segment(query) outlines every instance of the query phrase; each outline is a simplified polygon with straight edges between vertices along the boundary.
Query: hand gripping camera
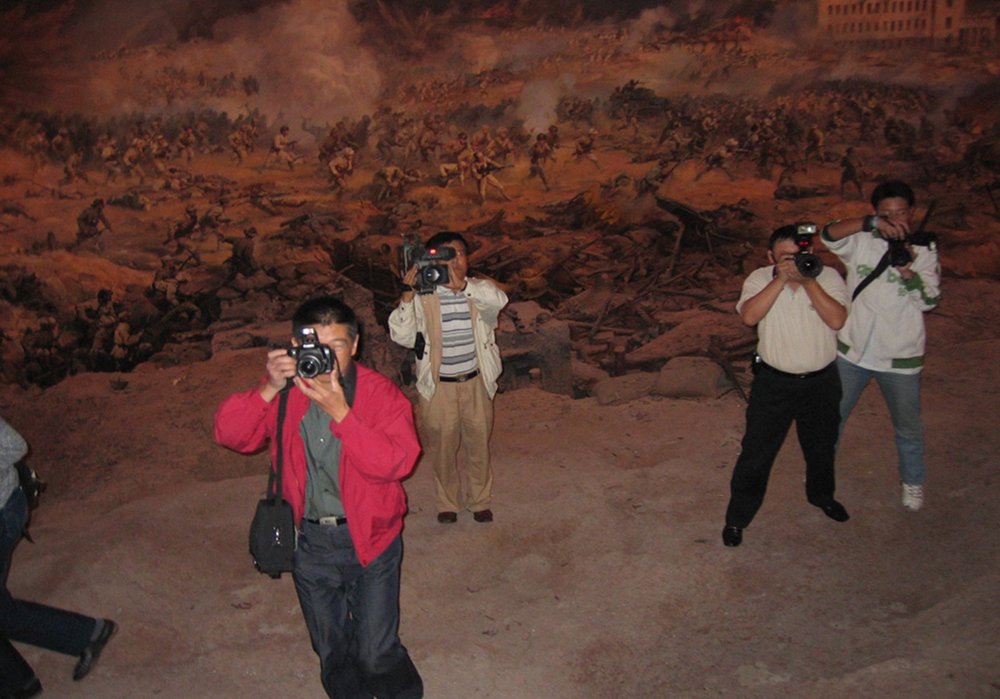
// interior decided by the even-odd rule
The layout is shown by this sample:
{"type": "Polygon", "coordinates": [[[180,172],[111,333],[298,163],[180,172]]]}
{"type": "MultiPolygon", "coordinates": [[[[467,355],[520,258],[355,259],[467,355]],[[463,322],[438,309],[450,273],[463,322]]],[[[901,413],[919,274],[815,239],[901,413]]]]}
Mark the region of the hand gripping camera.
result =
{"type": "Polygon", "coordinates": [[[449,281],[448,266],[440,263],[454,258],[456,254],[454,249],[450,247],[432,248],[425,248],[413,234],[405,236],[399,251],[399,269],[405,273],[412,265],[418,269],[414,290],[419,294],[431,293],[437,285],[445,284],[449,281]]]}
{"type": "Polygon", "coordinates": [[[296,360],[296,372],[299,377],[311,379],[321,374],[331,372],[338,361],[329,346],[319,343],[316,331],[311,327],[304,327],[299,331],[300,339],[300,345],[287,349],[287,354],[296,360]]]}
{"type": "Polygon", "coordinates": [[[823,269],[823,264],[819,257],[809,251],[817,229],[816,224],[811,222],[798,222],[796,225],[795,242],[799,249],[794,258],[795,265],[800,274],[806,278],[816,278],[823,269]]]}

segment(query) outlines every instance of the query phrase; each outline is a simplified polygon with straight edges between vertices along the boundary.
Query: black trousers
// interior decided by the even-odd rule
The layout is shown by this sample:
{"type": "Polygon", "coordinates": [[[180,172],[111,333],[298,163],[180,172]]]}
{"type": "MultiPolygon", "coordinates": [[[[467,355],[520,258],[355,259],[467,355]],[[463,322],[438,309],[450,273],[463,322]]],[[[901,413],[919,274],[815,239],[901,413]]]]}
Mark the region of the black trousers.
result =
{"type": "Polygon", "coordinates": [[[73,612],[13,598],[6,586],[13,551],[20,539],[27,519],[27,504],[22,490],[18,487],[0,509],[0,695],[17,692],[34,677],[34,671],[9,641],[21,642],[73,656],[80,655],[90,641],[97,624],[96,619],[73,612]]]}
{"type": "Polygon", "coordinates": [[[803,378],[778,373],[764,366],[754,378],[746,414],[746,428],[741,453],[735,465],[731,481],[731,496],[726,515],[726,525],[743,528],[749,525],[763,502],[771,469],[793,421],[806,464],[806,495],[810,503],[822,506],[833,500],[835,489],[835,450],[840,422],[839,407],[841,388],[839,375],[834,362],[819,373],[803,378]]]}

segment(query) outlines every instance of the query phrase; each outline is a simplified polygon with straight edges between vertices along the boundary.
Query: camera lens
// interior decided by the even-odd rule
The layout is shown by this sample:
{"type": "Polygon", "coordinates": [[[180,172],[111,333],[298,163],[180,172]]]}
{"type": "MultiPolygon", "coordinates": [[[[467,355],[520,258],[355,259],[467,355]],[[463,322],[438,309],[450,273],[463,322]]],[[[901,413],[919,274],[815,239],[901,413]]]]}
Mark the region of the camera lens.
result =
{"type": "Polygon", "coordinates": [[[823,264],[819,257],[813,254],[807,253],[798,253],[794,258],[797,269],[802,276],[808,278],[814,278],[818,276],[822,270],[823,264]]]}
{"type": "Polygon", "coordinates": [[[321,367],[314,357],[310,356],[305,356],[300,359],[297,365],[297,373],[304,378],[315,378],[321,371],[321,367]]]}

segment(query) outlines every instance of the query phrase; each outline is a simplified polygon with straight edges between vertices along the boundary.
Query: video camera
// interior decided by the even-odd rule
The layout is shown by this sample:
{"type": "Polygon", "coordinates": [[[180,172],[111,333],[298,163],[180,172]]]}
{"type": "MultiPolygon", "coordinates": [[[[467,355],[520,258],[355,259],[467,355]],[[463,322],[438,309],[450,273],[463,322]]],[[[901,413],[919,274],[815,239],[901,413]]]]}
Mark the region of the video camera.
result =
{"type": "Polygon", "coordinates": [[[798,222],[796,225],[795,242],[799,249],[794,258],[795,265],[800,274],[806,278],[815,278],[820,274],[823,268],[823,264],[819,257],[809,251],[817,229],[816,224],[811,222],[798,222]]]}
{"type": "Polygon", "coordinates": [[[319,342],[315,329],[311,327],[305,327],[300,330],[300,345],[287,349],[287,354],[296,360],[296,372],[299,377],[311,379],[323,373],[330,373],[337,364],[337,360],[330,347],[319,342]]]}
{"type": "Polygon", "coordinates": [[[452,259],[457,255],[452,247],[427,248],[412,234],[404,235],[404,239],[399,251],[399,266],[401,271],[405,273],[411,266],[415,266],[418,271],[414,289],[419,294],[431,293],[437,285],[446,284],[449,280],[448,267],[440,262],[452,259]]]}

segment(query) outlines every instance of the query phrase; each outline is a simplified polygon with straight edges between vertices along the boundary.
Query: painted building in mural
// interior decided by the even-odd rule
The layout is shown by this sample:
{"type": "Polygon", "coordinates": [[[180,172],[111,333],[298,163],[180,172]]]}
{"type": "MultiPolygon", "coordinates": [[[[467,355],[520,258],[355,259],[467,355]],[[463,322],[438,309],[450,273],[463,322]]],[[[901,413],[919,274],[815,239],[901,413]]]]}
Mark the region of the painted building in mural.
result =
{"type": "Polygon", "coordinates": [[[859,43],[877,47],[901,46],[910,44],[941,47],[969,48],[986,45],[996,41],[998,20],[996,13],[980,14],[969,14],[966,0],[886,0],[855,2],[845,2],[841,0],[818,0],[818,24],[821,31],[836,43],[859,43]]]}

